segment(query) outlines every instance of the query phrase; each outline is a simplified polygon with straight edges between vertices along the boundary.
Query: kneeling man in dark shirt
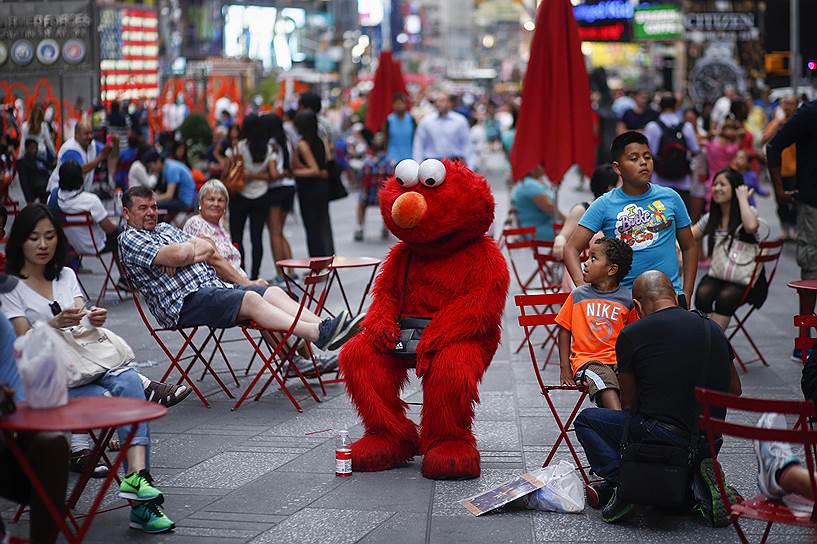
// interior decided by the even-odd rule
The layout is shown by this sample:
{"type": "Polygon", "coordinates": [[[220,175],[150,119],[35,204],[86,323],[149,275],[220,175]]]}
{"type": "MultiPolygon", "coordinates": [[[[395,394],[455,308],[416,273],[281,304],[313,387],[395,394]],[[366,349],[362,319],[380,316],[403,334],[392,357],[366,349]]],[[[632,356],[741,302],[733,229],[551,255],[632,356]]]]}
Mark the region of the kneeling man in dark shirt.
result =
{"type": "MultiPolygon", "coordinates": [[[[600,408],[589,408],[582,411],[575,420],[576,435],[584,448],[594,474],[604,478],[612,489],[617,485],[621,458],[621,444],[625,426],[629,421],[629,436],[633,442],[649,437],[673,444],[688,445],[699,411],[694,395],[695,386],[737,394],[741,391],[740,382],[732,361],[733,355],[730,345],[719,326],[705,318],[678,306],[675,291],[668,277],[660,271],[646,271],[636,279],[632,289],[634,302],[641,319],[625,327],[618,336],[616,351],[623,411],[600,408]],[[705,326],[711,328],[710,353],[707,367],[704,373],[701,365],[705,364],[705,326]],[[698,383],[702,374],[706,377],[703,383],[698,383]]],[[[633,507],[618,500],[614,491],[602,513],[603,520],[610,523],[620,520],[630,513],[633,507]]],[[[704,450],[706,442],[702,439],[701,444],[704,450]]]]}

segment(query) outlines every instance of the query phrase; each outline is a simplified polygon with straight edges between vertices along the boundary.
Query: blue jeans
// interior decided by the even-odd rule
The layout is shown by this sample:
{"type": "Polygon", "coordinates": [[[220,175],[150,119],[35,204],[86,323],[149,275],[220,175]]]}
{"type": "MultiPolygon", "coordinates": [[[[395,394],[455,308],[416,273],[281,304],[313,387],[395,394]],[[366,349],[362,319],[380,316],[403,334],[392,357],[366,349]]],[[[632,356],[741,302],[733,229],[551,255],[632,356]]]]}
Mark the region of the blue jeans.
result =
{"type": "MultiPolygon", "coordinates": [[[[73,398],[77,397],[102,396],[108,393],[115,397],[124,397],[145,400],[144,388],[141,379],[134,369],[128,369],[116,375],[107,373],[88,384],[74,388],[69,389],[69,397],[73,398]]],[[[146,449],[146,468],[150,469],[150,436],[148,423],[144,422],[138,424],[136,433],[131,445],[143,445],[146,449]]],[[[130,424],[116,428],[121,443],[124,445],[126,438],[132,427],[130,424]]],[[[127,475],[127,461],[125,461],[124,471],[127,475]]]]}
{"type": "Polygon", "coordinates": [[[0,315],[0,384],[5,384],[15,390],[15,401],[25,401],[24,391],[20,375],[16,363],[14,351],[14,343],[16,336],[14,329],[10,321],[4,315],[0,315]]]}
{"type": "Polygon", "coordinates": [[[689,444],[689,439],[674,433],[660,426],[656,420],[649,419],[637,414],[631,416],[629,411],[600,408],[586,408],[575,418],[574,425],[577,438],[583,447],[594,473],[615,485],[618,481],[618,474],[621,463],[621,444],[628,417],[630,426],[629,437],[633,442],[649,437],[684,446],[689,444]]]}

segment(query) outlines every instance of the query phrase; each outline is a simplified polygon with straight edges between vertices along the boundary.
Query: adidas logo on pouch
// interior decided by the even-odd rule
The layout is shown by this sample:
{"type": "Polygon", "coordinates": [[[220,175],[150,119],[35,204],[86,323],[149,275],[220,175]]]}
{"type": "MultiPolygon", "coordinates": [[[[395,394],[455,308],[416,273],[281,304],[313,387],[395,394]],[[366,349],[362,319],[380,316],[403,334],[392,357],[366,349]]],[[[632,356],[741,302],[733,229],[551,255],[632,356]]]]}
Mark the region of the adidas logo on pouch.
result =
{"type": "Polygon", "coordinates": [[[394,349],[397,350],[403,350],[404,348],[404,346],[402,342],[400,341],[399,340],[394,349]]]}

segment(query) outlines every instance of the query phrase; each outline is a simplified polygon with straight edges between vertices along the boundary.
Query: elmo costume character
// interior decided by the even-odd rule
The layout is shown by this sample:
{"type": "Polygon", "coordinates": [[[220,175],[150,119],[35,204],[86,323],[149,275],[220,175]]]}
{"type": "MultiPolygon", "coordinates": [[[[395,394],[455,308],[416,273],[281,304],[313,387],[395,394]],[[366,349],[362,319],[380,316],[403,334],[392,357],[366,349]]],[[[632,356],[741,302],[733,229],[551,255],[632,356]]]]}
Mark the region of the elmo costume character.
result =
{"type": "Polygon", "coordinates": [[[501,334],[501,318],[510,281],[505,259],[492,239],[484,234],[494,218],[494,201],[487,182],[460,162],[428,160],[419,165],[411,160],[402,161],[380,192],[380,207],[385,224],[399,240],[385,260],[374,287],[372,304],[361,326],[363,330],[343,347],[339,360],[349,394],[365,425],[365,435],[352,445],[353,468],[357,471],[380,471],[404,464],[417,454],[423,454],[422,475],[434,479],[474,478],[480,476],[480,457],[472,430],[474,406],[479,401],[478,385],[497,348],[501,334]],[[416,348],[416,358],[401,358],[392,354],[400,335],[399,318],[407,316],[431,318],[416,348]],[[399,397],[411,366],[423,381],[423,404],[420,429],[405,415],[407,405],[399,397]]]}

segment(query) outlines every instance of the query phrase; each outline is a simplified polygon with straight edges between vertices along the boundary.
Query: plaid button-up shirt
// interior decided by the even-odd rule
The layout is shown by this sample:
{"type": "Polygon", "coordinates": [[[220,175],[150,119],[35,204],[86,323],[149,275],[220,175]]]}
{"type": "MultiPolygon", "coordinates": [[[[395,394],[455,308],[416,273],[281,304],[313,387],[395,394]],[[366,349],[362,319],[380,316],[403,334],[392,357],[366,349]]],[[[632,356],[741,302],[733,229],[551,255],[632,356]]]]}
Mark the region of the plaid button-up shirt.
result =
{"type": "Polygon", "coordinates": [[[206,286],[230,288],[234,286],[221,281],[212,267],[205,263],[198,263],[178,268],[175,275],[167,275],[153,261],[163,246],[187,242],[192,239],[190,235],[167,223],[160,223],[152,230],[129,228],[119,236],[118,241],[121,259],[131,281],[144,297],[151,312],[163,327],[172,327],[176,325],[185,299],[188,295],[206,286]]]}

